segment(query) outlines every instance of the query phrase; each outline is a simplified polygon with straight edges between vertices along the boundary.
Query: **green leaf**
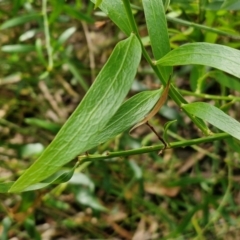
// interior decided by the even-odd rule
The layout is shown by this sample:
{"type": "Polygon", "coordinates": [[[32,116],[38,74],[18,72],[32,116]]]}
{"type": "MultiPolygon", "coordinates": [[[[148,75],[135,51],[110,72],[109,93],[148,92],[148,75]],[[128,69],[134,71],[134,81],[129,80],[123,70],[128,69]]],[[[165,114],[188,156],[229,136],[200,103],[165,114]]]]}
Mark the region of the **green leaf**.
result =
{"type": "Polygon", "coordinates": [[[238,0],[225,0],[221,7],[222,8],[224,8],[230,10],[239,10],[240,8],[240,1],[238,0]]]}
{"type": "MultiPolygon", "coordinates": [[[[102,11],[121,29],[125,34],[129,36],[132,31],[131,32],[131,27],[123,4],[121,0],[104,0],[99,6],[102,11]]],[[[96,4],[96,0],[91,0],[92,2],[96,4]]]]}
{"type": "Polygon", "coordinates": [[[3,23],[0,27],[1,30],[9,28],[20,25],[26,23],[30,23],[28,22],[33,21],[39,20],[41,19],[41,15],[38,13],[33,13],[35,14],[31,14],[18,17],[11,19],[3,23]]]}
{"type": "MultiPolygon", "coordinates": [[[[165,14],[165,10],[163,5],[162,0],[143,0],[144,14],[145,12],[146,21],[149,35],[153,52],[154,58],[156,59],[160,59],[170,51],[170,44],[168,34],[167,24],[165,14]]],[[[167,81],[172,71],[172,67],[164,67],[159,65],[158,67],[165,81],[167,81]]]]}
{"type": "Polygon", "coordinates": [[[206,43],[190,43],[181,46],[173,50],[156,62],[157,65],[168,66],[184,65],[193,64],[205,65],[213,67],[226,72],[240,78],[240,70],[239,66],[240,58],[240,51],[226,46],[216,44],[206,43]]]}
{"type": "Polygon", "coordinates": [[[74,173],[75,167],[70,170],[63,170],[59,171],[55,178],[53,179],[54,178],[50,178],[54,180],[51,181],[51,184],[58,184],[66,182],[70,180],[74,173]]]}
{"type": "Polygon", "coordinates": [[[32,38],[37,34],[38,30],[36,29],[31,29],[25,32],[20,36],[19,37],[19,41],[23,42],[32,38]]]}
{"type": "Polygon", "coordinates": [[[7,52],[22,53],[33,51],[35,50],[35,46],[31,45],[17,44],[15,45],[5,45],[1,47],[1,49],[3,52],[7,52]]]}
{"type": "MultiPolygon", "coordinates": [[[[53,184],[58,184],[63,183],[69,181],[72,177],[74,173],[75,167],[69,170],[68,169],[62,170],[54,174],[47,179],[43,182],[35,184],[32,185],[24,189],[24,191],[31,191],[41,189],[53,184]]],[[[11,181],[11,182],[0,183],[0,193],[7,193],[12,186],[15,182],[11,181]]]]}
{"type": "Polygon", "coordinates": [[[141,46],[136,36],[132,34],[129,38],[118,43],[109,59],[101,71],[91,87],[77,108],[61,129],[55,138],[40,157],[15,183],[10,190],[12,192],[16,192],[21,191],[27,187],[46,178],[58,170],[59,168],[73,159],[79,154],[88,150],[93,147],[94,147],[91,141],[98,136],[99,132],[103,129],[120,106],[131,86],[141,57],[141,46]]]}
{"type": "Polygon", "coordinates": [[[76,27],[72,27],[67,29],[60,35],[60,36],[57,41],[59,45],[61,45],[65,42],[66,42],[69,37],[77,30],[76,27]]]}
{"type": "Polygon", "coordinates": [[[145,91],[137,94],[128,100],[120,107],[116,113],[110,120],[106,126],[93,141],[94,145],[98,145],[112,138],[126,130],[127,130],[140,121],[147,115],[154,106],[160,97],[163,90],[162,88],[155,91],[145,91]]]}
{"type": "Polygon", "coordinates": [[[22,191],[29,191],[38,190],[46,187],[53,184],[58,184],[66,182],[70,180],[74,173],[75,167],[69,170],[70,169],[67,169],[61,170],[57,172],[48,178],[43,181],[45,182],[42,182],[35,184],[29,186],[22,191]]]}
{"type": "Polygon", "coordinates": [[[240,140],[240,122],[237,121],[216,107],[212,105],[202,102],[194,102],[196,103],[192,103],[184,105],[181,107],[183,108],[193,115],[202,119],[208,122],[216,127],[221,130],[240,140]]]}

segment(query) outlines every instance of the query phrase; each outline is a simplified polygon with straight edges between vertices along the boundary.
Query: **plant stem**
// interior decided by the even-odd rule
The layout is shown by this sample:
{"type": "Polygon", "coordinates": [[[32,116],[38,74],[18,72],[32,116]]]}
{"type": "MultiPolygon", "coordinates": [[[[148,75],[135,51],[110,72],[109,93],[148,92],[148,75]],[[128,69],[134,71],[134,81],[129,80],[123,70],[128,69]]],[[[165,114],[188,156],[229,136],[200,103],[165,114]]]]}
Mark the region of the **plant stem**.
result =
{"type": "MultiPolygon", "coordinates": [[[[198,146],[192,145],[191,148],[199,152],[201,152],[210,157],[217,160],[220,160],[220,157],[218,155],[207,150],[198,146]]],[[[168,135],[177,140],[186,141],[186,139],[182,137],[168,129],[167,132],[168,135]]],[[[160,127],[161,131],[164,131],[164,128],[162,127],[160,127]]]]}
{"type": "Polygon", "coordinates": [[[198,24],[184,20],[177,18],[175,18],[167,16],[166,17],[169,22],[178,23],[182,25],[183,25],[196,28],[198,29],[205,30],[210,32],[214,32],[214,33],[227,36],[233,39],[239,40],[240,38],[240,36],[236,35],[233,35],[224,31],[219,30],[215,28],[210,27],[199,24],[198,24]]]}
{"type": "MultiPolygon", "coordinates": [[[[137,37],[138,38],[142,48],[142,51],[143,55],[154,71],[163,84],[165,87],[167,83],[167,82],[163,77],[156,65],[154,64],[143,45],[141,38],[139,34],[135,20],[133,16],[132,11],[129,0],[122,0],[131,26],[133,32],[137,37]]],[[[169,94],[171,98],[175,101],[177,105],[181,108],[182,104],[187,104],[187,102],[172,84],[170,86],[169,94]]],[[[193,118],[193,116],[185,110],[183,108],[183,110],[188,116],[198,127],[204,134],[205,135],[209,135],[211,132],[206,125],[201,119],[197,118],[193,118]]]]}
{"type": "Polygon", "coordinates": [[[236,100],[240,101],[240,97],[230,96],[232,95],[226,96],[219,96],[207,94],[201,93],[196,93],[185,90],[180,90],[180,91],[183,95],[194,96],[203,98],[207,99],[216,100],[227,100],[231,101],[232,100],[236,100]]]}
{"type": "MultiPolygon", "coordinates": [[[[109,152],[105,155],[91,155],[85,156],[87,155],[79,156],[79,159],[78,157],[80,163],[96,160],[104,160],[117,157],[126,157],[128,156],[142,154],[157,151],[159,151],[165,148],[164,144],[159,144],[161,145],[143,147],[139,149],[135,149],[123,151],[113,152],[109,152]]],[[[197,144],[210,142],[223,139],[230,137],[231,137],[229,134],[225,133],[219,133],[211,136],[194,139],[174,142],[167,146],[166,149],[169,149],[183,147],[187,147],[193,145],[197,145],[197,144]]]]}
{"type": "Polygon", "coordinates": [[[46,46],[48,58],[48,65],[47,70],[50,71],[52,70],[53,66],[52,49],[50,41],[50,37],[49,24],[47,14],[47,0],[42,0],[42,11],[44,27],[44,31],[46,43],[46,46]]]}

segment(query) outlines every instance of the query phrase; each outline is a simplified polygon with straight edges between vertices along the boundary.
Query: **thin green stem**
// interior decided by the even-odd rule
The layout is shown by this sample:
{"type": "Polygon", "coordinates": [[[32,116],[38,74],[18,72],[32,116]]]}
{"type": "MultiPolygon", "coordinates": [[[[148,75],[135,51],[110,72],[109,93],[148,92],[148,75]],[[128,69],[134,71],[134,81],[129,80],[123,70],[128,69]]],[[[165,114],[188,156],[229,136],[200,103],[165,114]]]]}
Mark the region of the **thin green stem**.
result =
{"type": "MultiPolygon", "coordinates": [[[[81,163],[96,160],[103,160],[111,158],[121,157],[125,157],[133,155],[137,155],[151,152],[163,150],[165,148],[164,144],[159,144],[161,145],[143,147],[139,149],[127,150],[125,151],[109,152],[105,155],[89,155],[79,156],[79,162],[81,163]]],[[[219,133],[211,136],[194,139],[174,142],[167,146],[166,149],[170,149],[182,147],[187,147],[193,145],[197,145],[197,144],[210,142],[223,139],[230,137],[231,137],[229,134],[225,133],[219,133]]]]}
{"type": "Polygon", "coordinates": [[[44,27],[45,41],[46,39],[46,46],[48,58],[48,65],[47,70],[50,71],[52,70],[53,66],[53,64],[52,49],[50,41],[50,37],[49,24],[47,14],[47,0],[42,0],[42,11],[44,27]]]}
{"type": "MultiPolygon", "coordinates": [[[[153,62],[142,43],[141,38],[138,31],[136,23],[134,18],[129,0],[122,0],[131,26],[133,32],[137,37],[138,38],[142,48],[142,51],[143,55],[154,71],[165,87],[167,83],[167,81],[165,81],[162,75],[157,67],[153,62]]],[[[172,84],[170,86],[169,94],[172,99],[176,102],[176,103],[180,108],[183,104],[187,104],[187,102],[172,84]]],[[[184,109],[183,110],[188,116],[198,127],[205,135],[209,135],[211,133],[207,126],[206,125],[201,119],[195,118],[189,113],[184,109]]]]}
{"type": "Polygon", "coordinates": [[[180,92],[184,95],[190,96],[194,96],[207,99],[216,100],[225,100],[230,101],[235,100],[240,101],[240,97],[236,97],[231,95],[227,96],[219,96],[207,94],[201,93],[195,93],[190,91],[184,90],[180,90],[180,92]]]}
{"type": "Polygon", "coordinates": [[[193,27],[198,29],[205,30],[210,32],[214,32],[214,33],[227,36],[233,39],[239,40],[240,38],[240,36],[239,35],[235,35],[228,33],[224,31],[219,30],[215,28],[210,27],[199,24],[198,24],[184,20],[177,18],[175,18],[167,16],[166,17],[169,22],[177,23],[186,26],[193,27]]]}
{"type": "MultiPolygon", "coordinates": [[[[220,160],[220,157],[216,154],[209,151],[198,146],[192,145],[192,147],[191,145],[192,149],[197,150],[195,151],[201,152],[210,157],[214,159],[220,160]]],[[[186,141],[187,141],[186,139],[171,131],[172,130],[167,130],[167,135],[168,135],[177,140],[186,141]]],[[[164,128],[162,127],[160,127],[161,131],[164,131],[164,128]]]]}

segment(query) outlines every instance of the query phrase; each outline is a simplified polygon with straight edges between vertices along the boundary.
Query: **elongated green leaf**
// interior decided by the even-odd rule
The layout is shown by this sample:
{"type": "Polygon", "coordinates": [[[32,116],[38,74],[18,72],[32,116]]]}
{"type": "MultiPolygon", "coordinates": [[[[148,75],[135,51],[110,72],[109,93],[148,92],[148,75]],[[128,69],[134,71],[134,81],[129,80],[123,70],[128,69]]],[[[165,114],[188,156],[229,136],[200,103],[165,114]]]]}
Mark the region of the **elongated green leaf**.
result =
{"type": "Polygon", "coordinates": [[[213,67],[226,72],[240,78],[240,70],[239,66],[240,58],[240,51],[226,46],[216,44],[204,43],[189,43],[191,44],[186,44],[179,47],[173,50],[156,62],[157,65],[168,66],[183,65],[194,64],[205,65],[213,67]]]}
{"type": "MultiPolygon", "coordinates": [[[[130,35],[131,31],[130,23],[129,23],[127,15],[123,4],[121,0],[103,0],[99,7],[119,28],[127,35],[130,35]]],[[[92,2],[96,4],[96,0],[91,0],[92,2]]]]}
{"type": "Polygon", "coordinates": [[[30,39],[34,37],[38,31],[37,29],[31,29],[25,32],[21,35],[19,37],[19,41],[23,42],[30,39]]]}
{"type": "Polygon", "coordinates": [[[61,45],[68,40],[71,35],[76,32],[77,28],[76,30],[76,27],[72,27],[67,29],[60,35],[60,36],[57,41],[59,45],[60,44],[61,45]]]}
{"type": "Polygon", "coordinates": [[[221,7],[222,8],[224,8],[230,10],[239,10],[240,8],[240,1],[238,0],[225,0],[221,7]]]}
{"type": "Polygon", "coordinates": [[[30,23],[28,22],[33,21],[39,20],[41,19],[41,15],[38,13],[33,13],[35,14],[31,14],[18,17],[14,18],[4,22],[0,27],[1,30],[5,29],[20,25],[26,23],[30,23]]]}
{"type": "MultiPolygon", "coordinates": [[[[170,44],[168,35],[167,24],[165,15],[165,11],[162,0],[143,0],[144,14],[145,12],[146,21],[150,39],[154,57],[156,59],[160,59],[170,51],[170,44]]],[[[165,81],[167,81],[172,71],[172,67],[164,67],[159,65],[158,67],[165,81]]]]}
{"type": "Polygon", "coordinates": [[[145,91],[138,94],[134,96],[128,100],[120,107],[116,113],[110,120],[106,126],[99,134],[96,138],[92,140],[94,145],[98,145],[114,137],[123,131],[127,130],[140,121],[149,113],[156,103],[160,97],[162,93],[162,88],[154,91],[145,91]]]}
{"type": "Polygon", "coordinates": [[[1,50],[4,52],[8,52],[12,53],[10,52],[18,53],[29,52],[35,50],[35,46],[31,45],[17,44],[15,45],[5,45],[1,47],[1,50]]]}
{"type": "MultiPolygon", "coordinates": [[[[69,170],[67,169],[64,170],[60,170],[59,172],[57,172],[44,181],[36,184],[31,185],[23,190],[25,191],[29,191],[38,190],[46,187],[53,184],[58,184],[66,182],[70,180],[74,173],[75,167],[69,170]]],[[[11,182],[0,183],[0,193],[7,193],[11,187],[15,182],[11,181],[11,182]]]]}
{"type": "Polygon", "coordinates": [[[129,38],[117,44],[117,45],[108,61],[89,90],[80,104],[68,120],[61,129],[55,138],[40,157],[15,183],[10,190],[12,192],[21,191],[27,187],[46,178],[58,170],[62,166],[73,159],[79,154],[88,150],[92,147],[90,139],[94,139],[105,126],[118,109],[131,86],[141,57],[141,47],[139,42],[135,35],[132,34],[129,38]]]}
{"type": "Polygon", "coordinates": [[[51,176],[47,179],[42,182],[35,184],[31,185],[24,189],[24,191],[29,191],[38,190],[46,187],[50,185],[63,183],[69,181],[73,175],[74,173],[75,168],[73,168],[69,170],[67,169],[61,170],[58,172],[57,172],[51,176]]]}
{"type": "Polygon", "coordinates": [[[183,108],[195,116],[200,118],[208,122],[216,127],[221,130],[240,140],[240,122],[237,121],[216,107],[212,105],[206,103],[200,102],[194,102],[196,103],[192,103],[184,105],[183,108]]]}

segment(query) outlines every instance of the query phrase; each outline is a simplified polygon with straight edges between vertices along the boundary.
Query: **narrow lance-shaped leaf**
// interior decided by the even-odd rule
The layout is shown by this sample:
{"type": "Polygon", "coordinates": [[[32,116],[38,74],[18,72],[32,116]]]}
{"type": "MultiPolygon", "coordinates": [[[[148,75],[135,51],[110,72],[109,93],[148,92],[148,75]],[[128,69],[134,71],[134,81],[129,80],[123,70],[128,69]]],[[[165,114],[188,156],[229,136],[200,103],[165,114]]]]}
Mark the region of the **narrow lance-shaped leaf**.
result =
{"type": "Polygon", "coordinates": [[[239,10],[240,8],[240,1],[238,0],[225,0],[221,7],[222,8],[230,10],[239,10]]]}
{"type": "MultiPolygon", "coordinates": [[[[58,172],[57,172],[51,176],[47,179],[44,180],[44,182],[42,182],[35,184],[31,185],[24,189],[24,191],[29,191],[38,190],[44,188],[45,188],[50,185],[55,184],[55,185],[58,184],[69,181],[73,175],[74,173],[75,167],[69,170],[67,169],[65,170],[61,170],[58,172]]],[[[0,193],[7,193],[11,187],[15,182],[11,181],[12,182],[8,182],[0,183],[0,193]]]]}
{"type": "Polygon", "coordinates": [[[68,120],[61,129],[55,138],[40,157],[15,183],[10,190],[12,192],[21,191],[27,187],[44,179],[56,172],[59,168],[74,158],[79,154],[88,150],[93,147],[90,140],[94,139],[105,126],[120,106],[131,86],[141,57],[141,47],[139,42],[135,35],[132,34],[129,38],[117,44],[117,45],[112,54],[90,89],[87,93],[82,101],[68,120]]]}
{"type": "Polygon", "coordinates": [[[160,97],[163,91],[162,87],[161,89],[154,91],[145,91],[137,94],[128,100],[120,107],[116,113],[110,120],[106,126],[93,141],[94,145],[98,145],[112,138],[126,130],[127,130],[135,124],[142,120],[153,108],[156,103],[160,97]]]}
{"type": "MultiPolygon", "coordinates": [[[[170,51],[170,44],[168,34],[167,23],[165,15],[165,9],[162,0],[143,0],[144,14],[145,12],[146,21],[149,35],[153,52],[154,58],[156,59],[160,59],[170,51]]],[[[164,67],[159,65],[158,67],[165,81],[167,81],[172,71],[172,67],[164,67]]]]}
{"type": "Polygon", "coordinates": [[[226,46],[216,44],[204,43],[189,43],[191,44],[186,44],[179,47],[173,50],[156,62],[157,65],[168,66],[195,64],[210,66],[226,72],[240,78],[240,69],[239,65],[240,61],[240,51],[226,46]]]}
{"type": "Polygon", "coordinates": [[[202,102],[197,102],[193,103],[187,104],[182,107],[190,113],[197,117],[198,117],[208,122],[216,127],[221,130],[240,140],[240,122],[237,121],[228,115],[223,112],[223,111],[212,105],[202,102]]]}
{"type": "Polygon", "coordinates": [[[18,53],[22,53],[29,52],[35,50],[35,46],[31,45],[21,44],[16,44],[14,45],[5,45],[1,47],[1,50],[4,52],[8,52],[13,53],[11,52],[18,53]]]}
{"type": "Polygon", "coordinates": [[[33,13],[35,14],[30,14],[17,17],[4,22],[0,27],[1,30],[17,26],[25,23],[29,23],[31,21],[37,21],[41,20],[42,16],[38,13],[33,13]]]}
{"type": "Polygon", "coordinates": [[[59,37],[57,41],[58,44],[60,45],[66,42],[72,34],[76,32],[76,27],[71,27],[67,29],[59,36],[59,37]]]}

